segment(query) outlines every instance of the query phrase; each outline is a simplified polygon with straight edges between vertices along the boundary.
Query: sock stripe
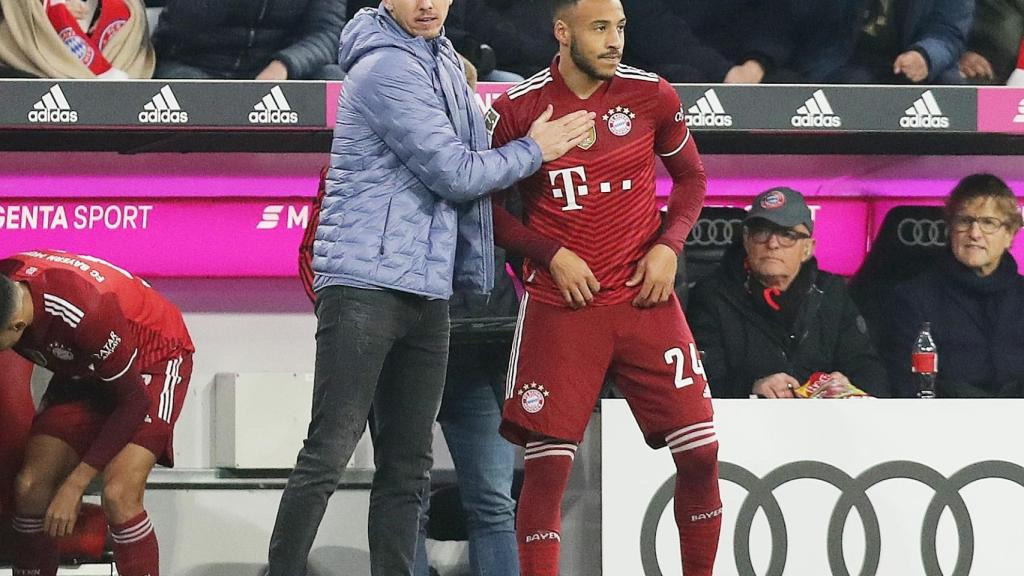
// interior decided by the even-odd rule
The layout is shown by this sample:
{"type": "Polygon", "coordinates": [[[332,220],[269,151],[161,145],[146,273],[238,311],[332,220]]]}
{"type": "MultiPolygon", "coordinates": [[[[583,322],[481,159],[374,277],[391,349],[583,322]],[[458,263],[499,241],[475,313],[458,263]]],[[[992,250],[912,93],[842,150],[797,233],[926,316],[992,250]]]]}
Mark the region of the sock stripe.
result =
{"type": "Polygon", "coordinates": [[[566,456],[574,461],[575,451],[556,449],[551,449],[540,452],[526,455],[523,460],[529,460],[538,458],[562,456],[566,456]]]}
{"type": "Polygon", "coordinates": [[[715,435],[715,431],[712,429],[705,429],[692,432],[688,434],[679,437],[667,443],[670,448],[675,448],[686,444],[695,439],[715,435]]]}
{"type": "Polygon", "coordinates": [[[111,532],[112,539],[119,544],[127,544],[138,541],[146,537],[153,531],[153,527],[148,517],[134,526],[114,532],[111,532]]]}
{"type": "Polygon", "coordinates": [[[40,518],[14,517],[12,520],[12,526],[15,532],[26,534],[33,534],[43,532],[44,520],[40,518]]]}
{"type": "Polygon", "coordinates": [[[677,430],[667,435],[666,440],[667,443],[672,443],[677,437],[699,429],[713,428],[714,424],[710,421],[707,421],[688,426],[677,430]]]}
{"type": "Polygon", "coordinates": [[[546,442],[533,442],[527,443],[526,453],[530,453],[550,447],[555,448],[559,448],[576,451],[577,445],[573,443],[559,442],[557,441],[553,442],[550,441],[546,442]]]}
{"type": "Polygon", "coordinates": [[[681,445],[670,450],[674,454],[686,451],[692,450],[699,447],[717,442],[717,435],[712,435],[712,436],[681,445]]]}

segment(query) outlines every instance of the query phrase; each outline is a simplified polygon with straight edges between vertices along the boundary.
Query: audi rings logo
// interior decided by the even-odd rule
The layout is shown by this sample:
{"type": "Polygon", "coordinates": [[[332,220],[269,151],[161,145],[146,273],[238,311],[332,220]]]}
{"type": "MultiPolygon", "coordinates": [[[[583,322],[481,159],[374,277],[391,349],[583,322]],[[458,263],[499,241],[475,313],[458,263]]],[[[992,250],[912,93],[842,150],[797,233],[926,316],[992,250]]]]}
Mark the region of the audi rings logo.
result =
{"type": "Polygon", "coordinates": [[[708,247],[732,245],[736,236],[742,225],[741,219],[716,219],[706,218],[698,219],[691,230],[690,234],[686,241],[686,245],[708,247]]]}
{"type": "Polygon", "coordinates": [[[911,247],[935,247],[946,246],[948,231],[946,222],[942,220],[920,219],[906,218],[898,224],[897,235],[901,244],[911,247]]]}
{"type": "MultiPolygon", "coordinates": [[[[854,478],[831,464],[815,461],[797,461],[783,465],[760,478],[739,465],[721,461],[719,465],[720,479],[738,485],[748,493],[736,514],[734,554],[738,574],[745,576],[756,574],[751,559],[751,532],[755,516],[760,509],[766,519],[772,542],[769,563],[764,576],[781,576],[785,568],[788,539],[785,516],[773,491],[788,482],[805,479],[818,480],[836,487],[842,493],[832,508],[827,530],[827,554],[831,575],[850,576],[843,546],[845,529],[850,512],[856,508],[864,533],[864,556],[859,574],[863,576],[876,574],[879,566],[882,546],[878,516],[867,492],[869,488],[887,480],[906,479],[922,483],[933,490],[934,494],[925,511],[922,524],[920,545],[924,574],[942,575],[936,548],[939,519],[945,509],[949,509],[960,540],[952,576],[969,576],[974,556],[974,529],[969,510],[960,493],[965,486],[982,479],[1003,479],[1024,487],[1024,467],[1005,461],[984,461],[969,465],[947,478],[929,466],[914,461],[893,461],[877,464],[854,478]]],[[[645,576],[663,576],[657,557],[656,534],[661,517],[672,501],[676,478],[670,477],[655,493],[644,515],[640,538],[640,555],[645,576]]]]}

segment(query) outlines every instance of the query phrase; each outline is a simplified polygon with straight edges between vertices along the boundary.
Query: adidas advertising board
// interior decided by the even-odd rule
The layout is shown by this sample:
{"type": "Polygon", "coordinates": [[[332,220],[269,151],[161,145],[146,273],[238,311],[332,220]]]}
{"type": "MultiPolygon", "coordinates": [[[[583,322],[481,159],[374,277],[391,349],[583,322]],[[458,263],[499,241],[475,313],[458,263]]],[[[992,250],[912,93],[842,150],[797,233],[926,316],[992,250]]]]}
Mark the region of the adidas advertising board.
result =
{"type": "Polygon", "coordinates": [[[689,107],[683,117],[687,126],[700,128],[729,127],[733,126],[733,117],[726,112],[714,88],[708,90],[698,99],[694,105],[689,107]]]}
{"type": "Polygon", "coordinates": [[[946,129],[950,128],[950,121],[948,117],[944,116],[932,90],[927,90],[915,101],[911,107],[907,108],[899,123],[902,128],[946,129]]]}
{"type": "Polygon", "coordinates": [[[798,128],[838,128],[842,126],[842,118],[836,114],[823,90],[818,89],[798,108],[795,115],[791,117],[791,125],[798,128]]]}
{"type": "Polygon", "coordinates": [[[142,123],[158,124],[184,124],[189,122],[188,113],[181,108],[170,86],[165,84],[156,95],[152,97],[150,101],[144,104],[144,109],[138,115],[138,121],[142,123]]]}
{"type": "Polygon", "coordinates": [[[28,111],[27,120],[32,123],[78,123],[78,112],[71,108],[59,84],[54,84],[34,105],[32,110],[28,111]]]}
{"type": "Polygon", "coordinates": [[[299,119],[298,113],[293,111],[280,86],[274,86],[261,100],[253,106],[253,110],[248,115],[248,121],[253,124],[296,124],[299,119]]]}

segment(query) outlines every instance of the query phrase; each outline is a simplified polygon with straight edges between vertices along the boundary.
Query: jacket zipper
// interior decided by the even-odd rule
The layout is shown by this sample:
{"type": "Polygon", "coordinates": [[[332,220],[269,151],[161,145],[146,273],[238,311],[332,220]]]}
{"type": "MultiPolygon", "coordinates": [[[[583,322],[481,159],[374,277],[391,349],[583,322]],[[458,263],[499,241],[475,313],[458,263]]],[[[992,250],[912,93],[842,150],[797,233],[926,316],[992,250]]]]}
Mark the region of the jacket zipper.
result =
{"type": "Polygon", "coordinates": [[[393,198],[389,200],[386,211],[384,222],[384,226],[381,237],[379,251],[380,256],[385,254],[384,245],[388,229],[388,220],[389,218],[393,200],[393,198]]]}
{"type": "Polygon", "coordinates": [[[249,29],[249,39],[246,47],[238,56],[235,63],[234,68],[237,71],[240,66],[243,56],[252,48],[254,40],[256,26],[260,24],[265,16],[266,11],[270,0],[263,0],[260,11],[258,15],[257,20],[249,29]]]}

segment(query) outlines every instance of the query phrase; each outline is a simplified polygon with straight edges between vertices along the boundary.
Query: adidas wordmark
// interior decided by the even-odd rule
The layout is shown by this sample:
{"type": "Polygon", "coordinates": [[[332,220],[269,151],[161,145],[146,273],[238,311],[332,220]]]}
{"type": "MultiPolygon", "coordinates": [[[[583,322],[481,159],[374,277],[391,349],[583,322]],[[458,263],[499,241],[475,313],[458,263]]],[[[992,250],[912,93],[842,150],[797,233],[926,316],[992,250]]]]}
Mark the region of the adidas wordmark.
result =
{"type": "Polygon", "coordinates": [[[835,113],[823,91],[819,89],[814,92],[811,98],[807,99],[803,106],[799,107],[796,113],[791,119],[791,124],[795,127],[820,127],[837,128],[842,126],[841,118],[835,113]]]}
{"type": "Polygon", "coordinates": [[[280,86],[274,86],[262,100],[254,105],[253,110],[248,116],[248,122],[255,124],[294,124],[298,122],[298,113],[292,110],[280,86]]]}
{"type": "Polygon", "coordinates": [[[687,113],[684,117],[687,125],[693,127],[730,127],[733,123],[733,117],[726,113],[714,89],[709,89],[698,99],[694,105],[687,109],[687,113]]]}
{"type": "Polygon", "coordinates": [[[926,90],[914,103],[910,108],[906,109],[905,114],[900,120],[900,126],[904,128],[949,128],[950,124],[949,118],[944,116],[931,90],[926,90]]]}
{"type": "Polygon", "coordinates": [[[158,93],[148,102],[144,106],[144,110],[138,114],[138,118],[139,122],[146,123],[175,123],[182,124],[188,122],[188,113],[182,110],[169,85],[164,85],[158,93]]]}
{"type": "Polygon", "coordinates": [[[55,84],[34,105],[32,110],[28,112],[28,121],[35,123],[78,123],[78,113],[71,108],[59,85],[55,84]]]}

